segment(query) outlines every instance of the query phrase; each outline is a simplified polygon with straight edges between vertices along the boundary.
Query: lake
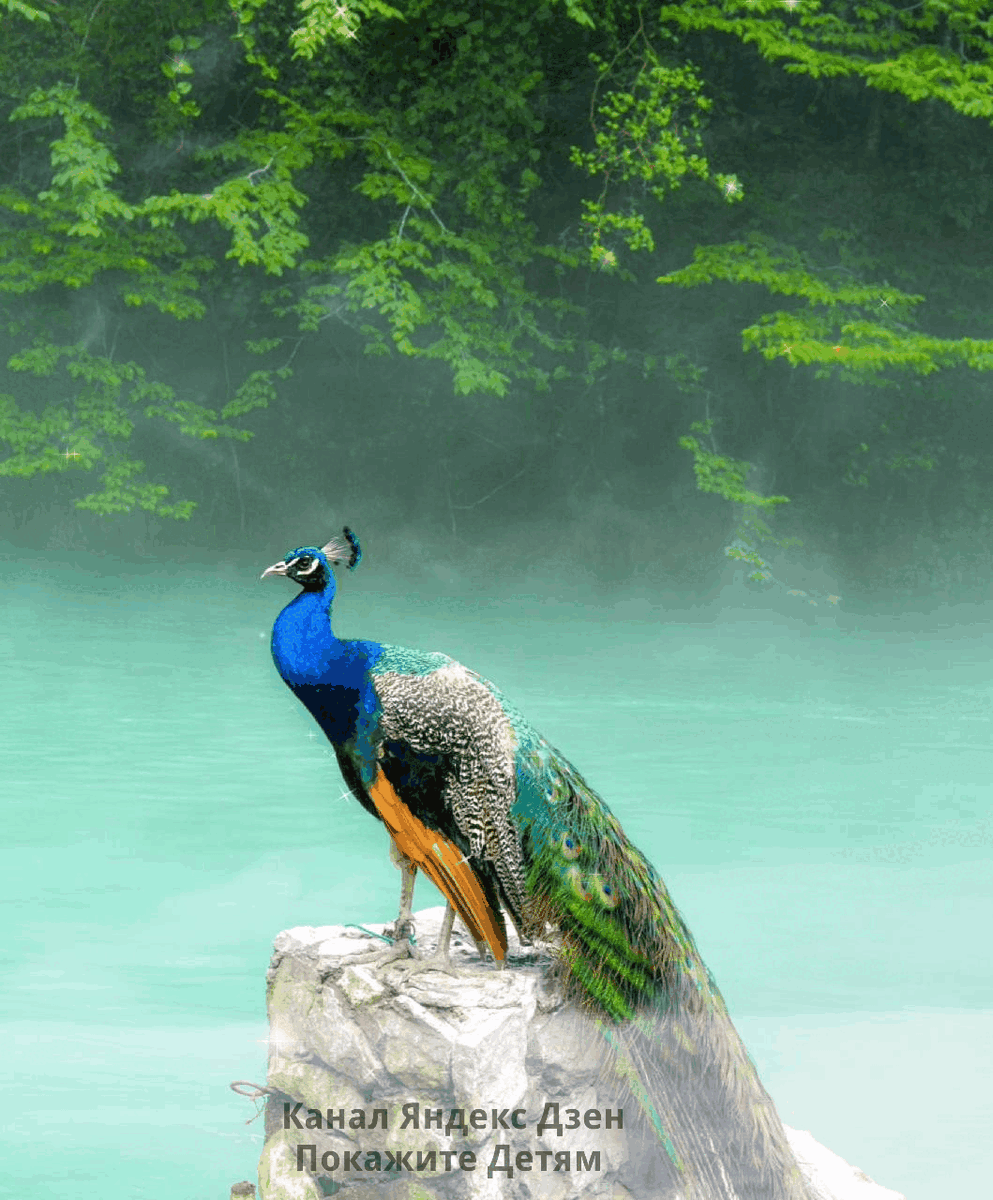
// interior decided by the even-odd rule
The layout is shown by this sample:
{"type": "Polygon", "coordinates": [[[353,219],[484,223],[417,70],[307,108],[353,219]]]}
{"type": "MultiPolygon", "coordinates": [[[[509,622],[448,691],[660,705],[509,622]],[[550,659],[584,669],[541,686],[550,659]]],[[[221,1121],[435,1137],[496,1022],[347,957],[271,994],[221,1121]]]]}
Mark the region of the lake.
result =
{"type": "MultiPolygon", "coordinates": [[[[982,611],[947,608],[930,615],[834,611],[803,619],[755,606],[731,587],[702,609],[666,607],[644,596],[444,595],[438,587],[416,595],[382,568],[365,568],[338,590],[335,632],[447,652],[498,684],[604,796],[630,836],[660,870],[695,936],[782,1117],[910,1200],[980,1195],[988,1187],[993,1047],[993,872],[993,623],[982,611]]],[[[273,555],[178,567],[66,553],[10,553],[3,565],[1,736],[5,829],[1,877],[6,982],[1,1032],[8,1062],[0,1193],[24,1200],[70,1191],[74,1200],[226,1200],[230,1183],[254,1176],[263,1133],[250,1102],[229,1092],[231,1080],[265,1081],[265,971],[274,934],[291,925],[392,920],[400,889],[383,828],[346,796],[330,749],[276,674],[267,647],[273,617],[296,590],[284,581],[256,582],[273,555]]],[[[419,877],[415,908],[440,903],[439,893],[419,877]]]]}

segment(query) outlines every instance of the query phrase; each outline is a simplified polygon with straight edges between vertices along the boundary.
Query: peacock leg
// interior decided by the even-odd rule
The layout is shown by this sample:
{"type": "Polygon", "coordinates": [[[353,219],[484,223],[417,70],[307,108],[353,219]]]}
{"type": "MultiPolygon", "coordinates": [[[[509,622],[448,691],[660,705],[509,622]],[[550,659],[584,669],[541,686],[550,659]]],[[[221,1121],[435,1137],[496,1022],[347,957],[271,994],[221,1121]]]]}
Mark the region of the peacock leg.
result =
{"type": "Polygon", "coordinates": [[[392,928],[385,931],[392,937],[395,944],[403,941],[410,945],[414,930],[412,911],[412,903],[417,866],[399,849],[395,841],[391,838],[390,852],[393,863],[401,872],[401,895],[398,916],[392,928]]]}
{"type": "Polygon", "coordinates": [[[451,903],[448,903],[440,930],[437,945],[432,958],[444,964],[449,964],[450,941],[455,917],[455,910],[451,903]]]}
{"type": "Polygon", "coordinates": [[[397,918],[393,925],[386,927],[385,936],[390,937],[393,944],[386,949],[369,951],[356,957],[355,961],[367,964],[382,965],[403,958],[411,958],[414,952],[411,939],[414,933],[414,925],[412,913],[412,904],[416,872],[416,867],[391,838],[390,852],[393,863],[401,872],[401,891],[400,906],[397,918]]]}
{"type": "Polygon", "coordinates": [[[405,979],[426,971],[440,971],[453,974],[458,968],[450,962],[450,941],[456,912],[450,902],[446,908],[440,931],[437,945],[433,953],[427,956],[402,962],[396,964],[396,969],[405,979]]]}
{"type": "MultiPolygon", "coordinates": [[[[401,978],[408,981],[412,976],[429,971],[438,971],[448,974],[462,973],[477,974],[482,973],[476,968],[461,968],[450,960],[450,944],[456,912],[452,904],[448,903],[439,934],[437,945],[433,953],[422,958],[397,963],[394,969],[401,978]]],[[[474,941],[481,958],[485,961],[488,948],[485,942],[474,941]]],[[[505,963],[497,962],[497,968],[503,967],[505,963]]]]}

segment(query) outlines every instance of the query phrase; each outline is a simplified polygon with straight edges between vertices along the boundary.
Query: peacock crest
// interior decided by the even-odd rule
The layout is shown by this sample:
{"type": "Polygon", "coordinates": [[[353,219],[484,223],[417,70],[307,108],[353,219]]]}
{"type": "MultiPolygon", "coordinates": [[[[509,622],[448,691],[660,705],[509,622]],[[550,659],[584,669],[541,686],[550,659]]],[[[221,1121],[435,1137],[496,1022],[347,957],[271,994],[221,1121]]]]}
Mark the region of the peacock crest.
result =
{"type": "Polygon", "coordinates": [[[334,566],[345,564],[347,570],[353,570],[358,566],[362,556],[362,551],[357,535],[346,525],[342,531],[342,536],[333,538],[321,548],[329,563],[334,566]]]}

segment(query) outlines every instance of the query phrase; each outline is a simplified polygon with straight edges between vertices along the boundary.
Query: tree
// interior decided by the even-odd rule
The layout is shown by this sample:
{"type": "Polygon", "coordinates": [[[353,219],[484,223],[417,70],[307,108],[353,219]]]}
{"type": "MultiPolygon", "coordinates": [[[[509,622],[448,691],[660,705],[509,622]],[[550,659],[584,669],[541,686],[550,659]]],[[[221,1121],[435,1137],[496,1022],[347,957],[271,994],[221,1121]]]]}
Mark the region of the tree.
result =
{"type": "MultiPolygon", "coordinates": [[[[2,68],[11,133],[0,200],[0,292],[7,297],[10,371],[59,382],[55,392],[28,388],[0,397],[1,473],[25,477],[77,468],[102,471],[101,486],[76,502],[101,514],[138,507],[161,516],[189,517],[192,501],[174,501],[125,450],[139,420],[168,421],[194,439],[251,439],[253,415],[272,404],[306,340],[327,320],[346,321],[364,338],[365,352],[445,364],[456,396],[518,397],[571,386],[593,388],[610,362],[636,364],[645,376],[660,371],[659,357],[631,345],[604,343],[590,323],[590,288],[638,289],[638,262],[657,256],[658,228],[684,182],[707,190],[709,219],[747,199],[739,174],[713,170],[704,150],[715,116],[694,53],[730,41],[813,81],[861,78],[867,87],[984,120],[993,110],[990,24],[977,4],[926,1],[909,9],[800,0],[726,0],[724,4],[552,3],[453,8],[433,2],[230,0],[230,4],[50,3],[43,8],[6,0],[2,68]],[[188,399],[136,357],[118,362],[115,341],[93,353],[67,317],[67,293],[85,294],[128,334],[151,309],[188,324],[237,303],[242,279],[256,289],[243,315],[251,330],[223,405],[188,399]]],[[[742,349],[849,384],[894,388],[902,372],[924,377],[958,365],[984,372],[993,362],[993,341],[933,336],[915,328],[914,312],[925,296],[872,278],[842,229],[824,227],[819,240],[842,261],[757,228],[734,240],[697,246],[691,263],[656,277],[665,289],[724,281],[792,297],[792,307],[762,315],[742,329],[742,349]]],[[[747,467],[684,433],[700,485],[754,512],[784,500],[745,488],[747,467]]],[[[746,521],[739,531],[752,555],[769,528],[746,521]]]]}

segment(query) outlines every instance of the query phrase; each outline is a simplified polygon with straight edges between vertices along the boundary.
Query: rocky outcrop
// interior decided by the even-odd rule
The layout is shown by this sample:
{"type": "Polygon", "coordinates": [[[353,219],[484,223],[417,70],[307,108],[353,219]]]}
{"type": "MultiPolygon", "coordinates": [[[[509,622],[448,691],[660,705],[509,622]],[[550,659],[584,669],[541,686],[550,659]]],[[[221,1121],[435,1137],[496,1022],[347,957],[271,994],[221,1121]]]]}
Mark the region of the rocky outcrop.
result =
{"type": "MultiPolygon", "coordinates": [[[[617,1103],[608,1076],[601,1077],[600,1038],[585,1017],[563,1004],[545,982],[546,961],[537,949],[520,946],[511,932],[508,971],[482,966],[467,933],[457,923],[452,945],[453,974],[432,971],[407,977],[394,966],[372,967],[355,958],[383,944],[362,930],[344,926],[298,927],[278,935],[268,976],[269,1052],[266,1140],[259,1167],[262,1200],[318,1200],[341,1191],[348,1200],[495,1200],[499,1197],[557,1200],[665,1200],[640,1188],[636,1167],[642,1142],[636,1105],[617,1103]]],[[[786,1131],[805,1177],[819,1200],[904,1200],[818,1144],[808,1132],[786,1131]]],[[[415,915],[420,948],[433,949],[444,910],[437,907],[415,915]]]]}

